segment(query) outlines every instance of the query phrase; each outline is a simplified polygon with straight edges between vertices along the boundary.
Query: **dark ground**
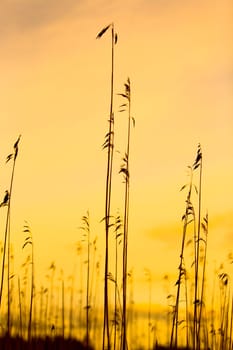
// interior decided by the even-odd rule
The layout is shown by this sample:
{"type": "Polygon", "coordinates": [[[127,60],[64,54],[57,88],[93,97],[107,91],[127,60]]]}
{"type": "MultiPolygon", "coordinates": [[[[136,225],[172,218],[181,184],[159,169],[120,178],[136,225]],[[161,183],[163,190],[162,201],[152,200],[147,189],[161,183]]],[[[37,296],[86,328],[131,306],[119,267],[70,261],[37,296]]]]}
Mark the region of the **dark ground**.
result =
{"type": "MultiPolygon", "coordinates": [[[[17,337],[13,338],[2,337],[4,338],[0,338],[0,350],[82,350],[86,349],[87,350],[87,348],[87,347],[83,345],[84,344],[79,341],[74,339],[64,339],[60,337],[50,338],[43,338],[45,339],[40,338],[32,339],[30,343],[21,338],[17,337]]],[[[88,349],[91,350],[95,350],[91,347],[88,348],[88,349]]]]}
{"type": "MultiPolygon", "coordinates": [[[[88,348],[81,342],[75,339],[63,339],[62,337],[46,338],[40,338],[32,339],[30,343],[19,337],[12,338],[4,337],[0,337],[0,350],[101,350],[99,349],[94,349],[94,347],[89,346],[88,348]]],[[[169,348],[157,345],[154,348],[154,350],[173,350],[169,348]]],[[[186,348],[179,348],[176,350],[191,350],[186,348]]]]}

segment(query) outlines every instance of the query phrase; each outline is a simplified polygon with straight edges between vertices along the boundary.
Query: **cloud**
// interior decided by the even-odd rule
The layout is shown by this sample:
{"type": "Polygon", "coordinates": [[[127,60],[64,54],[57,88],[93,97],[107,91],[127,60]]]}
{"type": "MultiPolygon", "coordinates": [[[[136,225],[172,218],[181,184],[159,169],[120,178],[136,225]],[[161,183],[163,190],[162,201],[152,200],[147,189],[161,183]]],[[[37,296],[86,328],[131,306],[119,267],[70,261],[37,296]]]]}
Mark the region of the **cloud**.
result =
{"type": "MultiPolygon", "coordinates": [[[[231,244],[233,236],[232,225],[232,220],[233,214],[231,210],[227,212],[213,215],[209,214],[209,223],[208,246],[208,255],[210,260],[216,259],[217,261],[221,261],[222,257],[224,257],[231,252],[231,244]]],[[[163,225],[155,226],[147,230],[146,234],[148,238],[154,240],[156,248],[158,246],[160,250],[166,252],[170,260],[178,255],[181,247],[182,235],[182,222],[177,222],[173,224],[166,223],[163,225]]],[[[193,230],[191,226],[186,237],[186,243],[185,248],[186,250],[189,246],[188,242],[193,238],[193,230]]]]}
{"type": "Polygon", "coordinates": [[[71,16],[74,10],[83,4],[83,0],[76,1],[74,0],[32,0],[2,0],[0,4],[0,32],[4,35],[8,34],[12,32],[20,31],[25,31],[39,27],[68,16],[71,16]]]}
{"type": "Polygon", "coordinates": [[[177,222],[169,224],[167,223],[163,224],[165,225],[156,226],[150,229],[148,229],[146,233],[149,238],[154,239],[162,243],[166,244],[166,246],[173,247],[176,242],[180,239],[181,241],[182,233],[182,222],[178,220],[177,222]]]}

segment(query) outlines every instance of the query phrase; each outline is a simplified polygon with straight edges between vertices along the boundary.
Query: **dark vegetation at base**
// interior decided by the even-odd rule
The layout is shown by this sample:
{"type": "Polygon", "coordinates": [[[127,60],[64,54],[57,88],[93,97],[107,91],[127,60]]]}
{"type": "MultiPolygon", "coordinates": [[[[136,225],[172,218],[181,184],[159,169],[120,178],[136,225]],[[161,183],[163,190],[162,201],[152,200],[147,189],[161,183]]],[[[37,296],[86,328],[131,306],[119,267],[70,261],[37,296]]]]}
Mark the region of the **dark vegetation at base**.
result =
{"type": "Polygon", "coordinates": [[[186,347],[176,347],[178,348],[172,347],[173,348],[169,347],[166,347],[157,345],[157,346],[154,347],[154,350],[193,350],[189,347],[190,348],[186,347]]]}
{"type": "MultiPolygon", "coordinates": [[[[78,340],[74,339],[65,339],[61,337],[57,337],[51,338],[52,337],[40,338],[33,338],[30,343],[27,341],[19,337],[10,337],[12,338],[4,337],[0,337],[0,350],[99,350],[89,345],[88,347],[78,340]]],[[[172,348],[164,346],[157,345],[152,349],[157,350],[173,350],[176,348],[172,348]]],[[[179,347],[175,350],[191,350],[191,348],[183,347],[179,347]]],[[[137,350],[144,350],[144,348],[140,348],[137,350]]]]}
{"type": "Polygon", "coordinates": [[[29,342],[19,337],[10,337],[12,338],[4,337],[0,337],[0,349],[3,350],[82,350],[86,349],[91,350],[95,349],[89,345],[88,349],[82,342],[75,339],[65,339],[61,337],[48,338],[34,338],[29,342]]]}
{"type": "MultiPolygon", "coordinates": [[[[74,339],[65,339],[61,337],[57,337],[51,338],[52,337],[40,338],[33,338],[30,343],[27,341],[19,337],[10,337],[12,338],[4,337],[0,337],[0,350],[99,350],[89,345],[88,348],[81,341],[74,339]]],[[[171,350],[175,348],[173,348],[157,345],[154,348],[154,350],[171,350]]],[[[179,347],[175,350],[190,350],[190,348],[184,347],[179,347]]],[[[144,348],[142,349],[139,348],[138,350],[144,350],[144,348]]]]}

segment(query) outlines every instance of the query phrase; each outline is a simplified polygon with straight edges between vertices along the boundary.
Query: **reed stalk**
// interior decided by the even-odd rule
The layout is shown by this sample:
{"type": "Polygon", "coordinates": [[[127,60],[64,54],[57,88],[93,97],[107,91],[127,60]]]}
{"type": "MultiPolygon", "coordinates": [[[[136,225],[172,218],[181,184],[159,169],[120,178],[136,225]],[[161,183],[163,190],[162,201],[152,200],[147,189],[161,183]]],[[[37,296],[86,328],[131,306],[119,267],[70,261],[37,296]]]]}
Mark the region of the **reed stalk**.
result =
{"type": "MultiPolygon", "coordinates": [[[[196,223],[195,222],[195,215],[194,208],[191,202],[191,197],[193,185],[193,171],[191,167],[189,167],[190,171],[190,180],[188,192],[186,200],[186,204],[185,213],[182,218],[183,224],[182,240],[180,256],[180,261],[178,269],[179,270],[178,277],[177,282],[176,280],[177,289],[175,305],[173,313],[172,327],[171,332],[170,344],[170,348],[177,349],[178,341],[178,333],[179,311],[179,307],[180,295],[182,279],[185,275],[186,271],[184,267],[184,251],[188,225],[192,222],[196,223]]],[[[182,190],[188,186],[184,185],[181,189],[182,190]]]]}
{"type": "Polygon", "coordinates": [[[10,234],[10,218],[11,200],[13,188],[13,185],[15,170],[16,161],[18,153],[18,147],[21,135],[20,135],[14,145],[14,149],[12,153],[7,157],[6,162],[9,162],[13,158],[13,163],[10,182],[9,192],[6,191],[3,201],[0,206],[7,206],[7,214],[5,227],[4,242],[3,250],[2,267],[1,275],[0,296],[0,311],[1,309],[4,282],[5,260],[6,256],[6,250],[7,252],[7,336],[10,337],[10,327],[11,329],[10,318],[11,295],[10,284],[10,243],[11,239],[10,234]]]}
{"type": "Polygon", "coordinates": [[[55,328],[55,321],[54,306],[55,308],[54,301],[54,279],[55,275],[56,267],[54,262],[52,262],[49,268],[49,269],[51,272],[49,277],[50,281],[50,286],[49,293],[50,291],[49,300],[49,304],[48,317],[48,321],[50,329],[52,332],[55,328]]]}
{"type": "Polygon", "coordinates": [[[115,282],[116,282],[114,287],[114,350],[116,350],[117,342],[117,328],[119,329],[120,324],[119,319],[119,314],[117,304],[118,306],[117,298],[118,276],[118,246],[121,242],[122,232],[121,233],[122,227],[122,223],[120,215],[117,215],[115,222],[115,282]]]}
{"type": "Polygon", "coordinates": [[[74,272],[72,276],[70,276],[71,284],[70,289],[70,293],[69,310],[69,336],[70,340],[72,338],[73,330],[73,320],[74,298],[74,286],[75,270],[74,268],[74,272]]]}
{"type": "Polygon", "coordinates": [[[152,286],[151,271],[148,269],[144,269],[145,274],[147,282],[148,282],[148,308],[147,312],[148,320],[148,342],[147,349],[150,350],[151,350],[151,333],[152,329],[151,314],[151,302],[152,290],[152,286]]]}
{"type": "Polygon", "coordinates": [[[108,29],[111,28],[111,72],[110,95],[110,101],[109,126],[108,132],[105,136],[105,141],[103,145],[103,149],[107,148],[107,166],[106,183],[105,206],[105,263],[104,286],[104,315],[103,336],[103,340],[102,349],[105,350],[105,342],[107,345],[107,349],[110,350],[110,342],[109,319],[109,305],[108,284],[109,262],[109,235],[111,204],[112,180],[113,152],[114,154],[114,116],[113,107],[114,85],[114,48],[117,41],[117,35],[115,32],[114,25],[115,24],[111,23],[99,32],[96,38],[101,38],[108,29]]]}
{"type": "MultiPolygon", "coordinates": [[[[202,312],[204,304],[204,298],[205,286],[205,282],[206,262],[207,250],[208,230],[208,214],[206,214],[201,225],[205,235],[205,237],[206,238],[202,239],[204,243],[204,253],[203,264],[202,279],[201,284],[200,303],[200,307],[198,323],[197,336],[198,341],[199,345],[198,346],[200,347],[201,332],[202,320],[202,312]]],[[[208,348],[208,344],[206,344],[207,349],[208,348]]],[[[208,341],[208,337],[206,340],[208,341]]]]}
{"type": "Polygon", "coordinates": [[[22,308],[21,293],[20,278],[18,275],[18,295],[19,311],[19,336],[21,339],[23,334],[22,327],[22,308]]]}
{"type": "Polygon", "coordinates": [[[232,293],[231,300],[231,304],[230,319],[229,335],[229,350],[231,350],[233,347],[233,295],[232,293]]]}
{"type": "Polygon", "coordinates": [[[86,240],[87,244],[87,270],[86,289],[86,304],[85,308],[86,312],[86,346],[88,349],[89,345],[89,317],[90,303],[89,299],[90,295],[89,287],[90,289],[90,224],[89,219],[90,221],[89,215],[89,211],[87,211],[87,215],[84,215],[82,218],[83,225],[84,226],[80,227],[84,232],[84,239],[86,240]]]}
{"type": "Polygon", "coordinates": [[[198,307],[200,306],[201,300],[200,302],[199,291],[200,288],[199,283],[200,257],[200,252],[201,230],[201,213],[202,191],[202,153],[201,148],[199,143],[198,147],[197,156],[193,166],[194,170],[195,169],[199,168],[199,181],[198,200],[198,204],[197,227],[197,240],[195,243],[196,247],[196,251],[195,255],[196,257],[195,264],[195,268],[194,301],[194,327],[193,350],[200,350],[200,344],[199,329],[202,316],[201,311],[203,310],[200,308],[198,316],[198,307]]]}
{"type": "Polygon", "coordinates": [[[62,269],[61,271],[61,313],[62,329],[62,337],[63,341],[65,337],[65,288],[64,277],[64,273],[62,269]]]}
{"type": "Polygon", "coordinates": [[[97,244],[97,237],[95,237],[95,238],[91,243],[90,241],[90,245],[92,248],[90,254],[91,256],[92,254],[92,266],[90,274],[90,285],[89,290],[90,288],[89,299],[89,305],[91,309],[91,317],[89,317],[89,334],[92,330],[93,326],[93,315],[95,312],[95,308],[94,301],[95,297],[93,296],[94,290],[94,281],[96,264],[96,260],[97,244]]]}
{"type": "Polygon", "coordinates": [[[30,295],[29,312],[28,331],[28,340],[29,344],[31,344],[32,336],[32,317],[33,305],[34,287],[35,283],[34,282],[34,248],[33,244],[32,235],[30,228],[27,222],[26,221],[23,232],[27,234],[27,236],[25,239],[22,249],[29,245],[31,246],[31,282],[30,295]]]}
{"type": "Polygon", "coordinates": [[[128,78],[125,84],[125,92],[120,94],[119,95],[126,99],[126,103],[122,104],[121,107],[122,109],[120,111],[124,112],[127,108],[128,115],[127,142],[125,155],[123,158],[123,163],[120,169],[119,173],[123,173],[125,184],[124,211],[123,228],[123,269],[122,273],[123,279],[123,285],[122,304],[123,310],[122,325],[121,346],[121,350],[127,350],[127,275],[128,253],[128,238],[129,216],[129,212],[130,176],[129,168],[130,150],[131,124],[133,120],[133,125],[135,124],[135,120],[131,115],[131,88],[130,79],[128,78]]]}
{"type": "Polygon", "coordinates": [[[228,316],[229,302],[228,304],[230,290],[229,285],[229,276],[227,273],[223,272],[219,274],[220,297],[220,325],[219,329],[220,339],[220,343],[219,345],[221,350],[223,349],[227,349],[227,344],[228,324],[228,316]]]}
{"type": "Polygon", "coordinates": [[[82,332],[82,319],[83,311],[82,313],[83,307],[83,261],[82,256],[83,250],[82,243],[79,241],[77,244],[77,254],[79,257],[79,264],[80,268],[79,275],[79,292],[80,296],[79,301],[79,314],[78,321],[79,337],[81,340],[82,332]]]}

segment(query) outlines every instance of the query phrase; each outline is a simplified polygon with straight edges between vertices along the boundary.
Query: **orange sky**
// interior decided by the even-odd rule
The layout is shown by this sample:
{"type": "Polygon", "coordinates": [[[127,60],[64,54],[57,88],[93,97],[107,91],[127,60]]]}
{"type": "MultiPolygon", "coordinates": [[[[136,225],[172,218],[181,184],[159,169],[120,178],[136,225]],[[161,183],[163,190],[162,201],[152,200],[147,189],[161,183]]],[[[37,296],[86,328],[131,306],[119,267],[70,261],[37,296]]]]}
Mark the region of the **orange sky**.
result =
{"type": "MultiPolygon", "coordinates": [[[[22,135],[15,179],[12,215],[12,239],[15,245],[15,256],[21,256],[22,227],[27,219],[33,232],[38,266],[42,274],[46,274],[46,269],[53,260],[69,273],[75,244],[80,238],[79,226],[82,217],[89,208],[93,236],[98,236],[99,250],[102,255],[104,228],[99,222],[104,215],[104,198],[106,163],[106,155],[101,148],[107,128],[109,107],[110,57],[110,36],[108,32],[101,40],[95,40],[97,33],[113,20],[119,39],[116,47],[115,92],[122,92],[124,82],[129,75],[132,85],[132,113],[136,120],[136,127],[132,134],[131,179],[131,204],[129,249],[130,253],[129,266],[135,269],[138,281],[142,280],[144,267],[151,268],[155,282],[154,290],[165,273],[176,274],[177,270],[182,227],[181,223],[185,202],[185,194],[179,192],[180,187],[187,181],[187,166],[194,162],[198,142],[202,144],[204,165],[203,186],[203,217],[208,208],[210,221],[209,260],[220,262],[228,255],[232,244],[233,190],[232,180],[233,176],[233,106],[232,93],[233,87],[232,2],[228,0],[150,1],[141,0],[109,2],[105,0],[91,1],[33,0],[2,0],[0,6],[0,94],[1,98],[0,109],[1,131],[0,146],[2,198],[9,182],[9,170],[3,163],[18,135],[22,135]]],[[[117,174],[122,157],[116,152],[115,159],[113,190],[113,213],[122,208],[123,190],[122,178],[117,174]]],[[[116,113],[116,149],[124,154],[126,121],[124,114],[116,113]]],[[[120,96],[115,96],[115,112],[122,102],[120,96]]]]}

